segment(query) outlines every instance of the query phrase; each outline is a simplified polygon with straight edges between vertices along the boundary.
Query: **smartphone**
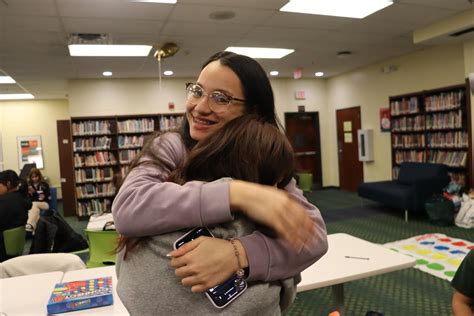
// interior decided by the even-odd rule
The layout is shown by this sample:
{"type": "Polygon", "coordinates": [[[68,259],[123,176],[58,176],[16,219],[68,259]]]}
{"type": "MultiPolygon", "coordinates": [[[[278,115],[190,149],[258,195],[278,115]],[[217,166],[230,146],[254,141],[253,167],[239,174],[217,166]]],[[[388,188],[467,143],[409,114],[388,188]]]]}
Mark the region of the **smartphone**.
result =
{"type": "MultiPolygon", "coordinates": [[[[225,281],[225,282],[207,290],[205,293],[213,305],[218,308],[223,308],[227,306],[239,296],[247,289],[247,285],[246,281],[241,279],[234,275],[225,281]]],[[[201,236],[213,237],[212,233],[205,227],[198,227],[193,229],[181,237],[176,240],[174,244],[174,249],[178,249],[180,247],[184,244],[197,238],[201,236]]]]}

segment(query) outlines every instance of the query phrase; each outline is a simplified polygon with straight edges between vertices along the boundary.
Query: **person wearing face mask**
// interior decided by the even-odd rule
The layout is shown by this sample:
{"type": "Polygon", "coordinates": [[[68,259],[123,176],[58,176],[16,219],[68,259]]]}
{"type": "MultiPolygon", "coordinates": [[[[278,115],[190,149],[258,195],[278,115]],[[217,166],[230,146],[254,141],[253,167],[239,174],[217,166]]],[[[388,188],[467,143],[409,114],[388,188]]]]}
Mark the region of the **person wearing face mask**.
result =
{"type": "Polygon", "coordinates": [[[28,197],[27,188],[26,183],[21,183],[20,179],[15,171],[11,170],[6,170],[0,173],[0,263],[8,259],[5,251],[3,235],[3,231],[13,228],[26,225],[28,216],[28,210],[31,208],[32,204],[28,197]]]}
{"type": "MultiPolygon", "coordinates": [[[[200,226],[207,226],[232,221],[236,215],[242,214],[258,225],[264,226],[275,232],[274,237],[257,230],[235,240],[236,248],[248,281],[273,281],[292,277],[319,259],[327,250],[327,237],[325,225],[318,209],[307,201],[293,178],[282,188],[240,180],[214,181],[191,181],[181,184],[166,181],[170,174],[185,163],[190,150],[235,118],[246,115],[256,115],[259,119],[278,127],[272,88],[264,70],[254,59],[229,52],[219,52],[210,57],[204,64],[196,82],[186,84],[186,116],[181,130],[162,134],[145,146],[133,164],[112,205],[115,226],[120,234],[127,237],[152,236],[200,226]]],[[[209,238],[197,243],[191,242],[170,253],[171,263],[183,285],[191,287],[192,292],[203,292],[229,278],[235,271],[235,265],[228,263],[235,258],[227,256],[235,251],[228,241],[217,238],[209,238]]]]}

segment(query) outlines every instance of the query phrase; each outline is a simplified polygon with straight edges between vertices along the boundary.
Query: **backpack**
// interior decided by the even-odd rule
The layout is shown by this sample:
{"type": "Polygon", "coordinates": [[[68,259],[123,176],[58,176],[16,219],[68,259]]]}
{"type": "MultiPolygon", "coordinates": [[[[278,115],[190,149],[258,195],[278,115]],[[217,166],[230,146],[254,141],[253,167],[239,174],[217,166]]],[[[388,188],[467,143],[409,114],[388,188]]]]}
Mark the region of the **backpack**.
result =
{"type": "Polygon", "coordinates": [[[426,201],[424,205],[429,219],[430,223],[437,226],[448,226],[453,225],[454,219],[454,206],[451,200],[449,200],[440,195],[434,195],[426,201]]]}

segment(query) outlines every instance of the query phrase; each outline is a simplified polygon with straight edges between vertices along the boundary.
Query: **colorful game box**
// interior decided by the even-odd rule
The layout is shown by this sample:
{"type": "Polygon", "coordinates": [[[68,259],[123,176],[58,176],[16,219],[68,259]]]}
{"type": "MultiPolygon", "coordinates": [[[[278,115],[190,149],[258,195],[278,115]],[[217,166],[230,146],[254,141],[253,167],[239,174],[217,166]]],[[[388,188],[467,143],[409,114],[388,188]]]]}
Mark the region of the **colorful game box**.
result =
{"type": "Polygon", "coordinates": [[[54,314],[91,308],[109,305],[113,305],[113,299],[112,276],[99,278],[61,283],[56,284],[48,303],[47,308],[48,314],[54,314]]]}

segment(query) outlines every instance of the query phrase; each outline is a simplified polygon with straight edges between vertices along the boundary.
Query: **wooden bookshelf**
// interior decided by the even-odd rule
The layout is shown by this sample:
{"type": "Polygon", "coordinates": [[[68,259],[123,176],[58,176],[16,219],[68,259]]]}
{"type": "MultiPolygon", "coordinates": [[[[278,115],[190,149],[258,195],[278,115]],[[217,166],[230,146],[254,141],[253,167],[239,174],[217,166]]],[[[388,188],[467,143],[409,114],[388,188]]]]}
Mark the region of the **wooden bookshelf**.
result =
{"type": "Polygon", "coordinates": [[[466,186],[472,186],[471,145],[470,103],[468,85],[458,85],[390,97],[391,127],[392,169],[393,178],[398,178],[399,165],[403,162],[418,162],[439,163],[447,165],[452,179],[457,181],[464,182],[466,186]]]}
{"type": "Polygon", "coordinates": [[[76,215],[81,219],[96,213],[110,212],[112,203],[117,191],[117,186],[126,175],[131,161],[140,151],[147,137],[155,131],[166,131],[180,126],[183,117],[182,113],[172,114],[158,114],[115,116],[73,117],[68,121],[58,121],[58,136],[59,144],[68,144],[60,153],[61,171],[63,197],[69,199],[68,203],[64,202],[66,215],[76,215]]]}

